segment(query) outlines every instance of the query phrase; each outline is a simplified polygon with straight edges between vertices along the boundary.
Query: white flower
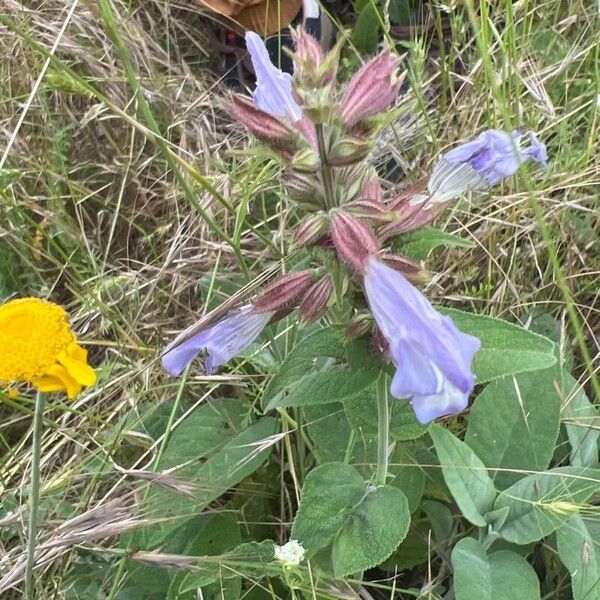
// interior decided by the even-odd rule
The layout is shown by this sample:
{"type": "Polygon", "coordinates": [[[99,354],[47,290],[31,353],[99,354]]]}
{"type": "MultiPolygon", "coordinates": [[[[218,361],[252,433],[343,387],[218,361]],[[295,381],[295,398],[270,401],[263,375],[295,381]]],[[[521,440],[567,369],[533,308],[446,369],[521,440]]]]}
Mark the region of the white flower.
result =
{"type": "Polygon", "coordinates": [[[282,546],[275,546],[274,556],[276,560],[280,561],[284,567],[288,568],[298,566],[304,558],[305,550],[301,544],[296,540],[291,540],[282,546]]]}

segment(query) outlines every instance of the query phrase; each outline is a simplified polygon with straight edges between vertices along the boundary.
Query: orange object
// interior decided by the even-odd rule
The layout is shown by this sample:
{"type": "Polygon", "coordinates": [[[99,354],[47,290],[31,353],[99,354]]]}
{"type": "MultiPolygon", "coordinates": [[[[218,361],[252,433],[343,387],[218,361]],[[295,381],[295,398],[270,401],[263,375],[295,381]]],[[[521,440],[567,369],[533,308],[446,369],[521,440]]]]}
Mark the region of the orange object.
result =
{"type": "Polygon", "coordinates": [[[250,30],[266,36],[274,34],[289,25],[299,13],[302,5],[302,0],[194,0],[198,5],[219,15],[234,29],[240,33],[250,30]]]}

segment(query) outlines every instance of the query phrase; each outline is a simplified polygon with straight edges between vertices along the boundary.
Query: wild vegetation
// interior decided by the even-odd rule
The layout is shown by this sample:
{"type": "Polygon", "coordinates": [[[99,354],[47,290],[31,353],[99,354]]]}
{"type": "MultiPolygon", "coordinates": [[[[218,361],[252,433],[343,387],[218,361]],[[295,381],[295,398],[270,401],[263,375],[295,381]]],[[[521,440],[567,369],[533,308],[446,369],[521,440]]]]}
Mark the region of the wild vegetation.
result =
{"type": "MultiPolygon", "coordinates": [[[[387,200],[427,179],[443,153],[489,129],[533,131],[547,147],[547,169],[528,163],[493,188],[463,193],[428,227],[400,235],[393,249],[424,267],[417,288],[435,305],[451,313],[458,328],[482,340],[482,351],[475,360],[476,385],[468,410],[429,425],[418,424],[407,401],[390,398],[384,476],[374,373],[387,368],[366,337],[347,341],[340,326],[351,307],[340,303],[314,324],[301,323],[296,311],[267,327],[260,337],[225,367],[210,375],[196,360],[176,379],[165,372],[159,359],[178,333],[234,296],[246,300],[302,263],[290,236],[306,214],[289,193],[281,162],[231,115],[230,97],[214,67],[210,17],[188,2],[3,1],[0,22],[0,301],[27,296],[47,298],[65,307],[98,381],[71,401],[59,393],[46,395],[42,426],[35,588],[38,598],[93,599],[433,598],[480,599],[600,599],[598,418],[600,336],[599,159],[600,37],[598,6],[593,1],[451,1],[420,6],[400,0],[323,3],[344,42],[337,74],[341,86],[385,44],[401,59],[407,76],[392,117],[378,123],[379,137],[367,161],[377,168],[387,200]]],[[[4,598],[23,598],[31,492],[32,433],[35,393],[22,386],[1,392],[0,590],[4,598]]]]}

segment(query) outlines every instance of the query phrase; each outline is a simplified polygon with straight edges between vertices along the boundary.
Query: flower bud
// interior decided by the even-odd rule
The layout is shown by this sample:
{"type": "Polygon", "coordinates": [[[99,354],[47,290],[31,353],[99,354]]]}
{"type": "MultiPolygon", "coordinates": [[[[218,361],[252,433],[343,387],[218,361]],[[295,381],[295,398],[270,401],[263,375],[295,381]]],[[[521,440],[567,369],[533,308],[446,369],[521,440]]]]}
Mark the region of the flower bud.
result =
{"type": "Polygon", "coordinates": [[[301,321],[305,323],[318,320],[325,312],[334,288],[331,276],[327,275],[311,285],[304,294],[299,305],[299,313],[301,321]]]}
{"type": "Polygon", "coordinates": [[[378,230],[378,235],[385,239],[423,227],[432,221],[446,208],[446,204],[437,204],[427,207],[423,204],[412,205],[408,204],[400,210],[390,212],[394,220],[378,230]]]}
{"type": "Polygon", "coordinates": [[[296,29],[292,29],[292,36],[294,43],[294,52],[292,56],[294,64],[294,73],[300,73],[301,77],[305,77],[309,72],[314,75],[324,60],[324,54],[319,41],[300,27],[296,29]]]}
{"type": "Polygon", "coordinates": [[[305,148],[294,155],[290,162],[290,165],[292,169],[301,173],[313,173],[317,171],[320,163],[319,158],[316,152],[309,148],[305,148]]]}
{"type": "Polygon", "coordinates": [[[389,343],[377,325],[372,337],[372,342],[373,346],[379,354],[389,361],[390,358],[390,350],[389,343]]]}
{"type": "Polygon", "coordinates": [[[304,114],[299,120],[294,123],[294,127],[299,131],[306,140],[311,148],[318,151],[318,143],[316,129],[315,124],[310,120],[306,114],[304,114]]]}
{"type": "Polygon", "coordinates": [[[295,132],[286,124],[275,117],[265,112],[250,102],[235,94],[232,99],[230,106],[230,110],[234,117],[240,122],[256,137],[273,148],[288,155],[294,152],[297,146],[297,137],[295,132]]]}
{"type": "Polygon", "coordinates": [[[427,179],[420,179],[416,183],[405,189],[397,196],[390,200],[388,204],[389,208],[396,211],[413,210],[415,206],[426,203],[430,196],[426,189],[427,179]]]}
{"type": "Polygon", "coordinates": [[[378,253],[378,244],[372,232],[364,225],[359,221],[342,211],[337,211],[333,213],[331,220],[331,236],[337,252],[340,257],[348,264],[359,272],[363,273],[367,258],[378,253]]]}
{"type": "Polygon", "coordinates": [[[338,166],[346,166],[360,162],[366,158],[372,147],[372,143],[367,139],[361,139],[348,137],[338,140],[333,144],[328,156],[328,161],[331,165],[338,166]]]}
{"type": "Polygon", "coordinates": [[[282,177],[285,188],[288,194],[293,201],[311,211],[318,210],[321,206],[319,202],[319,192],[316,186],[314,177],[312,177],[292,171],[286,171],[282,177]]]}
{"type": "Polygon", "coordinates": [[[310,215],[301,222],[296,229],[293,236],[294,244],[300,247],[308,246],[314,244],[326,234],[328,229],[328,220],[326,215],[322,212],[315,213],[317,214],[310,215]]]}
{"type": "Polygon", "coordinates": [[[287,274],[277,279],[262,290],[253,303],[253,312],[257,313],[272,312],[278,312],[293,307],[301,296],[311,284],[312,280],[312,276],[310,271],[301,271],[287,274]]]}
{"type": "Polygon", "coordinates": [[[360,218],[364,218],[370,221],[382,223],[383,222],[389,222],[390,218],[390,213],[387,207],[383,203],[367,199],[359,199],[345,205],[344,208],[353,215],[360,218]]]}
{"type": "Polygon", "coordinates": [[[395,101],[404,77],[404,73],[398,78],[397,71],[400,60],[389,51],[385,50],[363,65],[348,83],[344,91],[341,102],[341,118],[344,125],[349,129],[364,119],[371,117],[385,110],[395,101]]]}
{"type": "Polygon", "coordinates": [[[362,183],[361,194],[363,198],[374,202],[381,203],[383,200],[383,192],[379,178],[376,173],[366,175],[362,183]]]}
{"type": "Polygon", "coordinates": [[[299,28],[291,31],[295,46],[295,51],[292,55],[294,66],[294,72],[301,85],[310,88],[316,88],[329,85],[335,80],[339,59],[341,44],[338,44],[325,56],[318,40],[303,29],[299,28]]]}
{"type": "Polygon", "coordinates": [[[391,254],[385,254],[381,256],[381,260],[387,265],[400,273],[412,283],[422,283],[425,278],[425,275],[419,263],[405,257],[391,254]]]}
{"type": "Polygon", "coordinates": [[[370,317],[366,314],[361,314],[352,322],[349,325],[346,329],[345,336],[346,340],[350,341],[361,337],[370,331],[372,327],[372,323],[370,317]]]}

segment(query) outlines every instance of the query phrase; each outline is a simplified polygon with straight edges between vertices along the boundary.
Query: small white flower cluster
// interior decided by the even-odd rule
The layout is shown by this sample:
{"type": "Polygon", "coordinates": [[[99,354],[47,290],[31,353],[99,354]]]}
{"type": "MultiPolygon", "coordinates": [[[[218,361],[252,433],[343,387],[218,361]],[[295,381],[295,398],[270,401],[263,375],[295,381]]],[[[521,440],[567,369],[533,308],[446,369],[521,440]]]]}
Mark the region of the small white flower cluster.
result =
{"type": "Polygon", "coordinates": [[[282,546],[275,546],[274,556],[284,567],[289,568],[298,566],[304,558],[305,550],[301,544],[296,540],[291,540],[282,546]]]}

